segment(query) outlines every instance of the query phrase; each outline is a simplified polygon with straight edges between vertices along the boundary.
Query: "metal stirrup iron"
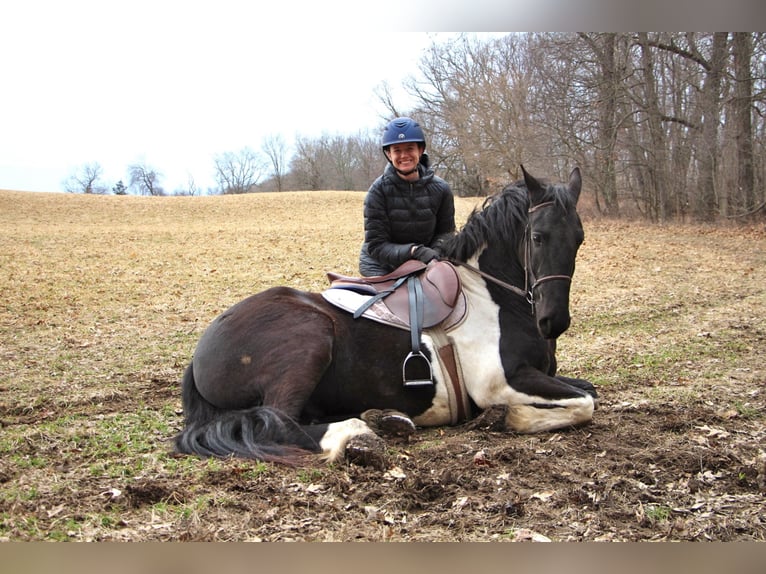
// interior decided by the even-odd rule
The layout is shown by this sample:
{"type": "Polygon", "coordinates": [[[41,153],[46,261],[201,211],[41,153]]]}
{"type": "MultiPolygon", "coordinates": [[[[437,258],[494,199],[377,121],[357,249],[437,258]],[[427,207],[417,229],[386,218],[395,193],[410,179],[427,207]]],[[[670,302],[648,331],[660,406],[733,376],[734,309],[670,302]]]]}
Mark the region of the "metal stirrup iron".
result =
{"type": "Polygon", "coordinates": [[[415,386],[433,385],[433,375],[432,366],[429,360],[420,349],[420,336],[423,324],[424,308],[422,285],[419,278],[411,275],[407,280],[407,284],[409,299],[409,308],[411,339],[411,351],[404,360],[402,368],[404,387],[415,386]],[[428,377],[424,378],[423,373],[428,372],[428,377]]]}

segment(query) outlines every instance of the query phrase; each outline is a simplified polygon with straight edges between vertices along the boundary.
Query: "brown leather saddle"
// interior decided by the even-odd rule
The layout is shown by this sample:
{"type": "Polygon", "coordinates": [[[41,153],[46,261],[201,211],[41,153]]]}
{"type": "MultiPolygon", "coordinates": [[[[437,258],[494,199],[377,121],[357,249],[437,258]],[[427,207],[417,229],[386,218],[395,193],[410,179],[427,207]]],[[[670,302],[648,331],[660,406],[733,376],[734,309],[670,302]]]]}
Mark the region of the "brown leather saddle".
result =
{"type": "Polygon", "coordinates": [[[384,303],[391,313],[410,327],[412,350],[406,357],[403,366],[403,377],[405,386],[433,384],[433,375],[430,362],[420,349],[420,336],[422,329],[436,326],[445,321],[455,309],[462,291],[459,275],[451,263],[444,261],[433,261],[428,264],[415,260],[408,260],[392,272],[383,276],[365,277],[349,277],[332,272],[326,273],[333,289],[347,289],[370,297],[353,312],[354,319],[361,317],[367,309],[379,301],[384,303]]]}
{"type": "Polygon", "coordinates": [[[368,300],[364,307],[357,310],[355,317],[361,316],[365,309],[379,300],[383,300],[390,311],[404,322],[411,325],[409,295],[406,283],[409,278],[418,279],[422,288],[423,298],[423,328],[430,328],[444,321],[454,309],[461,291],[460,279],[453,265],[445,261],[434,261],[427,265],[417,260],[409,260],[387,275],[368,277],[350,277],[331,272],[326,273],[332,288],[349,289],[364,294],[372,295],[374,300],[368,300]]]}

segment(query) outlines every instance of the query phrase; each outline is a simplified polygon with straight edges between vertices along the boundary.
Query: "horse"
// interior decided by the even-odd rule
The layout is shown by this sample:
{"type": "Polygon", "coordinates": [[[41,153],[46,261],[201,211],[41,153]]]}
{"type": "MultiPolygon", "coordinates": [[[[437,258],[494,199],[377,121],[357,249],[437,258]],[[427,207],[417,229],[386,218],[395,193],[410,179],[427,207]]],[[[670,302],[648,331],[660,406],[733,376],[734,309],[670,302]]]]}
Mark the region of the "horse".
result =
{"type": "Polygon", "coordinates": [[[443,244],[440,259],[451,262],[459,278],[464,305],[462,316],[445,330],[439,326],[422,329],[417,340],[433,368],[431,384],[404,386],[399,358],[410,352],[411,332],[353,315],[331,303],[321,294],[278,285],[245,298],[217,316],[203,333],[181,380],[184,426],[174,439],[175,452],[203,457],[235,457],[294,465],[305,457],[331,462],[349,458],[353,445],[378,438],[373,420],[387,420],[393,429],[409,432],[415,428],[460,424],[499,404],[504,410],[504,429],[516,433],[548,432],[591,422],[598,393],[589,381],[557,375],[556,339],[570,327],[569,296],[577,252],[585,237],[576,207],[582,184],[580,168],[574,167],[566,184],[538,180],[521,166],[523,178],[489,197],[470,214],[462,228],[443,244]],[[452,351],[447,360],[444,347],[452,351]]]}

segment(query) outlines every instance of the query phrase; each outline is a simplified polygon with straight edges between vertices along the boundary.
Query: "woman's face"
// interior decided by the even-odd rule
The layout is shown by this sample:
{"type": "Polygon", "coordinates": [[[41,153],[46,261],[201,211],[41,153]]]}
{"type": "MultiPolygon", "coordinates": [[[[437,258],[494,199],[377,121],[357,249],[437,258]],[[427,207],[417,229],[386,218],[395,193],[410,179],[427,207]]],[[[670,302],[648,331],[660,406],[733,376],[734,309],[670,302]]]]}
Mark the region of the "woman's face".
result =
{"type": "MultiPolygon", "coordinates": [[[[394,168],[401,173],[406,174],[416,169],[418,163],[423,151],[423,145],[416,142],[409,142],[398,144],[392,144],[388,149],[387,155],[394,168]]],[[[413,175],[417,174],[416,170],[413,175]]]]}

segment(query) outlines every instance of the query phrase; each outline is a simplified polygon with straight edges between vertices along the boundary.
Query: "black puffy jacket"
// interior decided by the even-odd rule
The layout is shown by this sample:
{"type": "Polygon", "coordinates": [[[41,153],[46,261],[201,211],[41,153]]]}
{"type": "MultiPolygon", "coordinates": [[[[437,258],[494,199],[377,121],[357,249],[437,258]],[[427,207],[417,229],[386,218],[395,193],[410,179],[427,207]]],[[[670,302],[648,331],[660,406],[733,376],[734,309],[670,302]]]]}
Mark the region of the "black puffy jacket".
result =
{"type": "Polygon", "coordinates": [[[448,183],[437,176],[427,165],[427,159],[423,158],[418,166],[420,176],[417,181],[410,182],[401,178],[390,164],[372,184],[367,193],[364,205],[364,222],[365,236],[360,255],[359,267],[361,275],[370,276],[388,273],[410,258],[413,245],[424,245],[438,250],[443,239],[455,233],[455,219],[454,198],[448,183]]]}

